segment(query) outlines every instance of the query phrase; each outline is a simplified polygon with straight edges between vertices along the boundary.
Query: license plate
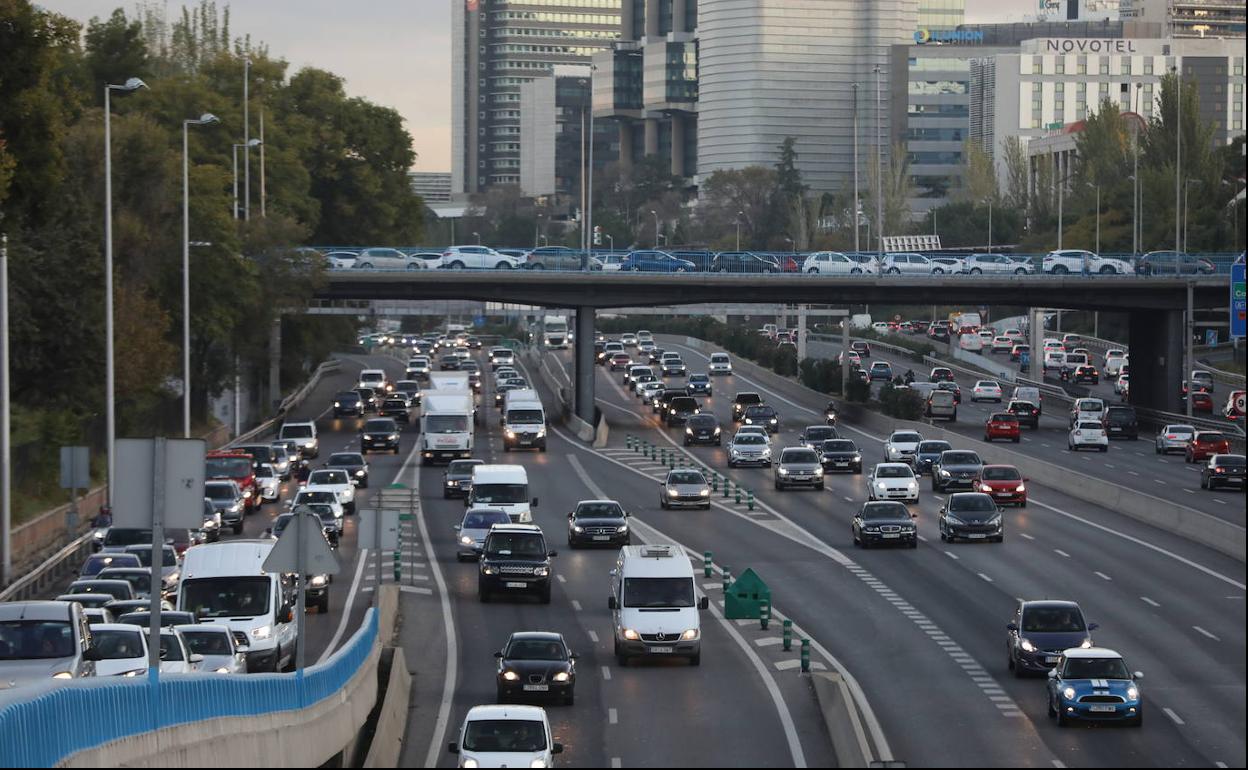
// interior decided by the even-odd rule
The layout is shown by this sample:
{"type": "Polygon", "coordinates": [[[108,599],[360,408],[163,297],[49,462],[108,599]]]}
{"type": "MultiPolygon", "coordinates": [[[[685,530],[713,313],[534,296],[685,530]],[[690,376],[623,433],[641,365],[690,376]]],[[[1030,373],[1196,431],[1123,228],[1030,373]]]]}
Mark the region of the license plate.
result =
{"type": "Polygon", "coordinates": [[[609,541],[611,536],[604,535],[597,535],[592,538],[595,541],[609,541]]]}
{"type": "Polygon", "coordinates": [[[1117,710],[1114,705],[1093,705],[1089,707],[1090,712],[1105,713],[1111,713],[1117,710]]]}
{"type": "Polygon", "coordinates": [[[834,463],[835,467],[848,467],[849,464],[848,461],[838,461],[834,463]]]}
{"type": "Polygon", "coordinates": [[[900,537],[900,535],[896,533],[891,533],[887,534],[883,534],[883,538],[888,539],[896,539],[900,537]]]}
{"type": "Polygon", "coordinates": [[[456,442],[452,440],[443,440],[437,442],[437,446],[442,447],[455,447],[456,442]]]}
{"type": "Polygon", "coordinates": [[[505,588],[520,589],[526,588],[528,584],[524,582],[505,582],[505,588]]]}
{"type": "Polygon", "coordinates": [[[523,691],[528,692],[549,692],[549,685],[537,685],[527,684],[523,686],[523,691]]]}
{"type": "Polygon", "coordinates": [[[982,539],[986,537],[986,535],[981,533],[968,534],[969,539],[982,539]]]}
{"type": "Polygon", "coordinates": [[[648,653],[659,654],[670,654],[674,652],[674,648],[669,646],[653,647],[653,646],[647,648],[648,653]]]}
{"type": "Polygon", "coordinates": [[[1011,493],[1007,492],[997,492],[995,496],[1004,498],[1006,497],[1010,497],[1011,493]]]}
{"type": "Polygon", "coordinates": [[[1120,432],[1122,429],[1119,427],[1111,427],[1111,432],[1120,432]]]}
{"type": "Polygon", "coordinates": [[[1045,659],[1046,664],[1056,664],[1058,660],[1058,656],[1046,656],[1045,659]]]}

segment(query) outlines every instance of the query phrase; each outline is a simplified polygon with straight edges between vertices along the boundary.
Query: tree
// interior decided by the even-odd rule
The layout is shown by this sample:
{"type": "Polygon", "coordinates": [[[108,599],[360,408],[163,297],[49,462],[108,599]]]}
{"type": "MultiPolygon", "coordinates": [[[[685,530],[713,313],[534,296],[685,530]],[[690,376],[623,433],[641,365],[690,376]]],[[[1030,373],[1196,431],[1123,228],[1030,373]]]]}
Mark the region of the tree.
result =
{"type": "MultiPolygon", "coordinates": [[[[713,171],[702,186],[700,203],[698,212],[700,231],[707,241],[729,249],[735,248],[735,237],[738,219],[740,220],[741,243],[743,249],[763,249],[779,229],[773,215],[773,194],[777,184],[777,171],[764,166],[755,165],[739,169],[724,169],[713,171]]],[[[787,215],[781,222],[787,222],[787,215]]]]}
{"type": "Polygon", "coordinates": [[[102,90],[106,84],[121,84],[131,77],[149,77],[149,65],[147,48],[140,20],[130,21],[123,10],[118,7],[106,21],[94,18],[88,23],[85,36],[86,51],[85,62],[90,77],[92,100],[94,104],[103,104],[102,90]]]}
{"type": "Polygon", "coordinates": [[[1010,136],[1005,138],[1004,155],[1004,164],[1006,168],[1007,184],[1005,195],[1005,203],[1008,208],[1021,213],[1025,216],[1029,214],[1031,199],[1029,187],[1029,169],[1026,151],[1019,136],[1010,136]]]}
{"type": "MultiPolygon", "coordinates": [[[[884,237],[906,234],[910,229],[910,201],[915,195],[915,188],[909,172],[910,164],[904,145],[898,143],[893,146],[885,172],[883,192],[884,237]]],[[[863,209],[871,228],[871,243],[878,243],[879,234],[876,230],[877,198],[880,188],[878,182],[879,170],[873,162],[867,169],[868,188],[864,197],[863,209]]],[[[865,248],[875,248],[868,244],[865,248]]]]}
{"type": "Polygon", "coordinates": [[[964,144],[963,155],[964,183],[958,195],[959,199],[982,203],[989,200],[996,200],[998,196],[998,185],[994,165],[991,157],[978,142],[967,140],[964,144]]]}

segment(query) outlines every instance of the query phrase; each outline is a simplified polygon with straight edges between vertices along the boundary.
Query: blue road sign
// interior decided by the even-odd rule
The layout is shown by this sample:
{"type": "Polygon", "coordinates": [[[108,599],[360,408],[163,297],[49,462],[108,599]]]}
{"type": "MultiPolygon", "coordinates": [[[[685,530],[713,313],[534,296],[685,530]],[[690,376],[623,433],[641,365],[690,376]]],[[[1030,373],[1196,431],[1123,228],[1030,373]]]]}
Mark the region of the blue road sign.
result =
{"type": "Polygon", "coordinates": [[[1212,347],[1218,345],[1218,334],[1216,329],[1207,329],[1205,333],[1205,345],[1212,347]]]}
{"type": "Polygon", "coordinates": [[[475,327],[483,327],[485,324],[485,320],[486,320],[484,316],[478,316],[474,318],[473,323],[475,327]]]}
{"type": "Polygon", "coordinates": [[[1231,290],[1230,305],[1230,337],[1245,337],[1246,313],[1248,311],[1248,299],[1245,292],[1245,266],[1242,262],[1232,266],[1230,286],[1231,290]]]}

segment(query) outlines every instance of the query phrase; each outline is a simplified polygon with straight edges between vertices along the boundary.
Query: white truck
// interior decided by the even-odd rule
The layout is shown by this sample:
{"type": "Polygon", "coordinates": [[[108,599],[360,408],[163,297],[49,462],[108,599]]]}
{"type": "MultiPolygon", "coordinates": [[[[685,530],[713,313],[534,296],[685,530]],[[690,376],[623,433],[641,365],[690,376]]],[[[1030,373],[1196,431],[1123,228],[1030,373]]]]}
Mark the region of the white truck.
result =
{"type": "Polygon", "coordinates": [[[434,389],[421,391],[422,401],[420,423],[420,446],[422,465],[471,458],[473,449],[473,429],[475,418],[474,394],[467,390],[434,389]]]}
{"type": "Polygon", "coordinates": [[[545,413],[537,393],[531,389],[517,389],[506,392],[502,416],[502,421],[504,436],[504,451],[508,452],[518,448],[533,448],[542,452],[546,452],[546,420],[545,413]]]}
{"type": "Polygon", "coordinates": [[[429,386],[424,390],[444,392],[470,391],[469,372],[447,371],[445,372],[429,372],[429,386]]]}
{"type": "Polygon", "coordinates": [[[543,344],[548,349],[567,349],[571,340],[571,335],[569,331],[567,318],[563,316],[548,315],[543,318],[543,344]]]}

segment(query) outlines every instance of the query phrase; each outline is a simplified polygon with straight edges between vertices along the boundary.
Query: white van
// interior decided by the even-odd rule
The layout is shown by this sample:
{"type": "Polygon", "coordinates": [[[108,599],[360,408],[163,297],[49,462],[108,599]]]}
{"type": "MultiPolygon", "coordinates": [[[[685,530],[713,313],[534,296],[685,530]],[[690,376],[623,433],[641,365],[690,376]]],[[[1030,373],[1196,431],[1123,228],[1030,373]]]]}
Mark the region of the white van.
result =
{"type": "Polygon", "coordinates": [[[224,625],[247,639],[247,672],[277,672],[293,665],[297,635],[293,608],[295,601],[293,581],[281,574],[264,572],[262,565],[277,541],[270,539],[242,539],[194,546],[185,552],[176,608],[181,611],[192,612],[202,621],[224,625]]]}
{"type": "Polygon", "coordinates": [[[380,369],[362,369],[359,379],[357,387],[362,388],[372,388],[380,394],[384,394],[393,388],[388,386],[388,380],[384,371],[380,369]]]}
{"type": "Polygon", "coordinates": [[[511,398],[512,394],[525,392],[521,390],[508,391],[503,411],[503,437],[504,451],[508,452],[518,448],[532,448],[542,452],[547,450],[547,442],[546,417],[541,402],[535,397],[527,400],[511,398]]]}
{"type": "Polygon", "coordinates": [[[278,441],[284,441],[291,440],[295,441],[302,456],[314,458],[319,457],[319,441],[317,429],[315,422],[309,421],[283,423],[278,435],[278,441]]]}
{"type": "Polygon", "coordinates": [[[626,546],[620,549],[616,567],[611,572],[611,594],[608,601],[614,628],[614,653],[620,666],[626,666],[631,657],[687,657],[694,666],[700,665],[700,611],[710,607],[706,596],[699,598],[691,563],[680,546],[671,544],[650,545],[626,546]]]}
{"type": "Polygon", "coordinates": [[[466,507],[484,507],[505,511],[513,523],[532,524],[532,508],[538,506],[538,498],[534,497],[530,500],[527,473],[523,465],[483,464],[473,468],[470,491],[463,501],[466,507]]]}

